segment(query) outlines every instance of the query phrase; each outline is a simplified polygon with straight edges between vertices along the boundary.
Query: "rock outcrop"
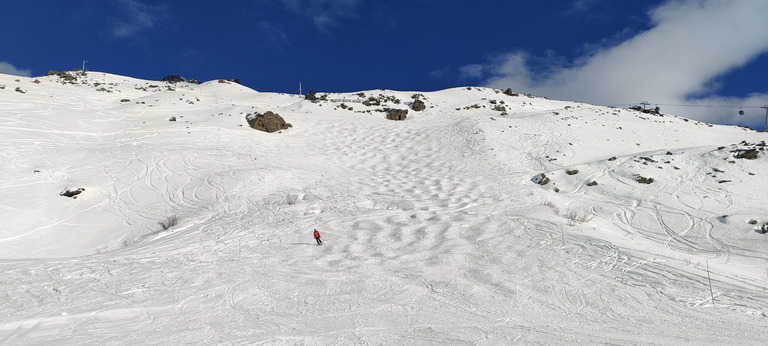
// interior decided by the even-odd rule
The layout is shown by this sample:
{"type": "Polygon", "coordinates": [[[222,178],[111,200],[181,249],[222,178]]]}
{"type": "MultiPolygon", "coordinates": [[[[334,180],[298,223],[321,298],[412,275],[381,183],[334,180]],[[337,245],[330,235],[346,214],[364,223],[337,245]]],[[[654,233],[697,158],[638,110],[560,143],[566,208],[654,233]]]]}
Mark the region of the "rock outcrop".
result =
{"type": "Polygon", "coordinates": [[[386,118],[390,120],[392,120],[401,121],[406,119],[408,111],[407,109],[388,109],[387,112],[386,118]]]}
{"type": "Polygon", "coordinates": [[[421,111],[427,108],[424,102],[418,99],[416,99],[413,103],[412,107],[411,108],[415,111],[421,111]]]}
{"type": "Polygon", "coordinates": [[[268,111],[263,114],[257,113],[249,114],[245,117],[250,127],[260,131],[269,132],[274,132],[290,128],[293,126],[291,124],[286,122],[282,117],[277,114],[270,111],[268,111]]]}

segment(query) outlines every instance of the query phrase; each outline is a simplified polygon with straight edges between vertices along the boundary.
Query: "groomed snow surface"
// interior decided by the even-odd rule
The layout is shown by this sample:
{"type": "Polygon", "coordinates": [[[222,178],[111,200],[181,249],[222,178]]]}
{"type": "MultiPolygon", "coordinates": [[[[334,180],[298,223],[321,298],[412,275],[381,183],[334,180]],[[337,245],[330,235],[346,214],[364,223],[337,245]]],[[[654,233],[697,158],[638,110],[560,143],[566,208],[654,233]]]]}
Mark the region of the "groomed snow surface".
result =
{"type": "Polygon", "coordinates": [[[674,116],[543,99],[482,88],[460,88],[419,94],[427,109],[409,112],[406,121],[386,120],[384,108],[408,109],[417,93],[382,90],[326,95],[326,101],[311,102],[300,96],[257,92],[231,82],[165,83],[92,72],[78,78],[71,83],[58,76],[27,78],[0,74],[0,158],[0,344],[389,344],[765,344],[768,334],[768,235],[757,231],[768,219],[768,160],[761,144],[768,135],[740,128],[710,125],[674,116]],[[249,129],[247,114],[274,111],[294,126],[277,134],[249,129]],[[759,149],[757,159],[735,159],[738,150],[759,149]],[[321,232],[325,245],[314,245],[313,228],[321,232]],[[59,194],[83,188],[77,199],[59,194]],[[372,97],[381,101],[370,106],[360,103],[372,97]],[[537,185],[542,173],[550,180],[546,185],[537,185]],[[636,182],[640,177],[654,179],[649,185],[636,182]]]}

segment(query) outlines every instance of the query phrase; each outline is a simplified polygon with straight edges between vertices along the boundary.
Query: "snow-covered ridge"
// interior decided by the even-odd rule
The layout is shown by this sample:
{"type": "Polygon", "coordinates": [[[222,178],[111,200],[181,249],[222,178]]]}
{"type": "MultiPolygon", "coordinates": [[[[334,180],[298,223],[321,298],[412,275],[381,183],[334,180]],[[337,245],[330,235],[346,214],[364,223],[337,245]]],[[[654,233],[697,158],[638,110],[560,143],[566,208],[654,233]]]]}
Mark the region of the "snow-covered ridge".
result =
{"type": "Polygon", "coordinates": [[[128,343],[254,343],[433,344],[460,343],[762,343],[768,334],[764,327],[768,310],[768,235],[758,232],[768,218],[768,161],[765,150],[766,134],[735,127],[711,125],[671,115],[553,100],[485,88],[457,88],[433,92],[373,90],[350,93],[316,93],[322,99],[312,102],[299,95],[258,92],[233,82],[213,81],[200,84],[149,81],[89,71],[70,82],[56,75],[28,78],[0,74],[0,152],[3,158],[0,206],[0,263],[4,276],[0,283],[0,343],[128,343]],[[249,129],[246,114],[276,112],[294,126],[277,134],[249,129]],[[386,120],[386,109],[408,109],[406,121],[386,120]],[[324,246],[313,246],[312,228],[322,231],[324,246]],[[411,109],[416,98],[426,105],[421,111],[411,109]],[[737,158],[752,149],[755,158],[737,158]],[[82,189],[75,197],[60,195],[82,189]]]}

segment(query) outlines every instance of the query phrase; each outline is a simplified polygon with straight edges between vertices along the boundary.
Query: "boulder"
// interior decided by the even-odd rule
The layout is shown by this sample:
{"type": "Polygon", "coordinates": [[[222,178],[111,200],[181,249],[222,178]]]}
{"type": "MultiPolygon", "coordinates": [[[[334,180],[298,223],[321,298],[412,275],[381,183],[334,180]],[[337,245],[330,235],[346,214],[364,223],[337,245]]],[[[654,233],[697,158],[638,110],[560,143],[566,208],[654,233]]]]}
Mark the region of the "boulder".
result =
{"type": "Polygon", "coordinates": [[[167,82],[171,84],[179,83],[180,82],[184,82],[194,84],[200,84],[199,80],[193,79],[188,79],[184,77],[177,75],[170,75],[161,79],[161,81],[167,82]]]}
{"type": "Polygon", "coordinates": [[[405,120],[407,116],[408,110],[406,109],[388,109],[387,112],[386,118],[390,120],[396,120],[398,121],[405,120]]]}
{"type": "Polygon", "coordinates": [[[636,182],[643,184],[650,184],[654,182],[655,181],[653,178],[649,178],[641,176],[638,176],[635,178],[636,182]]]}
{"type": "Polygon", "coordinates": [[[759,152],[757,149],[749,149],[745,150],[739,150],[735,156],[735,158],[740,159],[745,159],[752,160],[757,159],[759,152]]]}
{"type": "Polygon", "coordinates": [[[425,103],[422,101],[418,99],[416,99],[413,103],[412,107],[410,108],[413,109],[415,111],[421,111],[425,109],[426,109],[425,103]]]}
{"type": "Polygon", "coordinates": [[[78,189],[70,190],[66,190],[60,193],[60,196],[73,198],[76,199],[78,195],[85,191],[85,188],[76,188],[78,189]]]}
{"type": "Polygon", "coordinates": [[[519,94],[515,92],[513,92],[511,88],[507,88],[504,92],[505,95],[512,96],[519,96],[519,94]]]}
{"type": "Polygon", "coordinates": [[[315,101],[318,99],[314,90],[312,88],[306,96],[305,94],[305,99],[311,101],[315,101]]]}
{"type": "Polygon", "coordinates": [[[247,115],[246,119],[250,127],[260,131],[269,132],[273,132],[283,130],[292,127],[291,124],[286,122],[282,117],[277,114],[270,111],[268,111],[263,114],[257,113],[247,115]]]}
{"type": "Polygon", "coordinates": [[[381,105],[380,101],[377,98],[373,97],[369,97],[368,99],[362,102],[363,105],[368,106],[377,106],[381,105]]]}
{"type": "Polygon", "coordinates": [[[547,184],[550,182],[550,178],[545,175],[544,173],[540,173],[532,178],[531,181],[535,183],[535,184],[542,185],[542,186],[547,184]]]}

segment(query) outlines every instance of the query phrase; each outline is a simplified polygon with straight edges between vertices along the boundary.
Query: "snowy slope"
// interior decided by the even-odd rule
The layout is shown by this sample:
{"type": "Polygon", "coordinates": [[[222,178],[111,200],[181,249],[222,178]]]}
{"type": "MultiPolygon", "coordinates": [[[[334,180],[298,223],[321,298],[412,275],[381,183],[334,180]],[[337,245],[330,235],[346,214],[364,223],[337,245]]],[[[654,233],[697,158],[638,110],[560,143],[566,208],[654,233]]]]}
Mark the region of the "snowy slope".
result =
{"type": "Polygon", "coordinates": [[[70,84],[56,76],[27,78],[0,74],[0,152],[6,164],[1,166],[0,287],[0,344],[159,344],[180,343],[399,344],[616,343],[761,344],[768,335],[765,326],[768,310],[768,236],[755,231],[768,219],[768,161],[763,150],[755,160],[735,159],[733,151],[762,147],[766,134],[661,115],[518,95],[485,88],[460,88],[419,94],[427,108],[399,122],[386,120],[383,108],[409,108],[415,93],[381,90],[326,95],[326,100],[313,103],[295,95],[259,93],[234,83],[172,84],[90,72],[70,84]],[[294,126],[278,134],[250,130],[245,115],[269,110],[279,114],[294,126]],[[312,228],[321,230],[325,245],[313,245],[312,228]],[[176,216],[179,223],[165,230],[158,224],[176,216]],[[76,199],[59,193],[84,187],[76,199]],[[541,173],[551,180],[545,185],[536,184],[541,173]],[[652,184],[638,184],[638,177],[654,179],[652,184]],[[362,104],[372,97],[381,105],[362,104]]]}

